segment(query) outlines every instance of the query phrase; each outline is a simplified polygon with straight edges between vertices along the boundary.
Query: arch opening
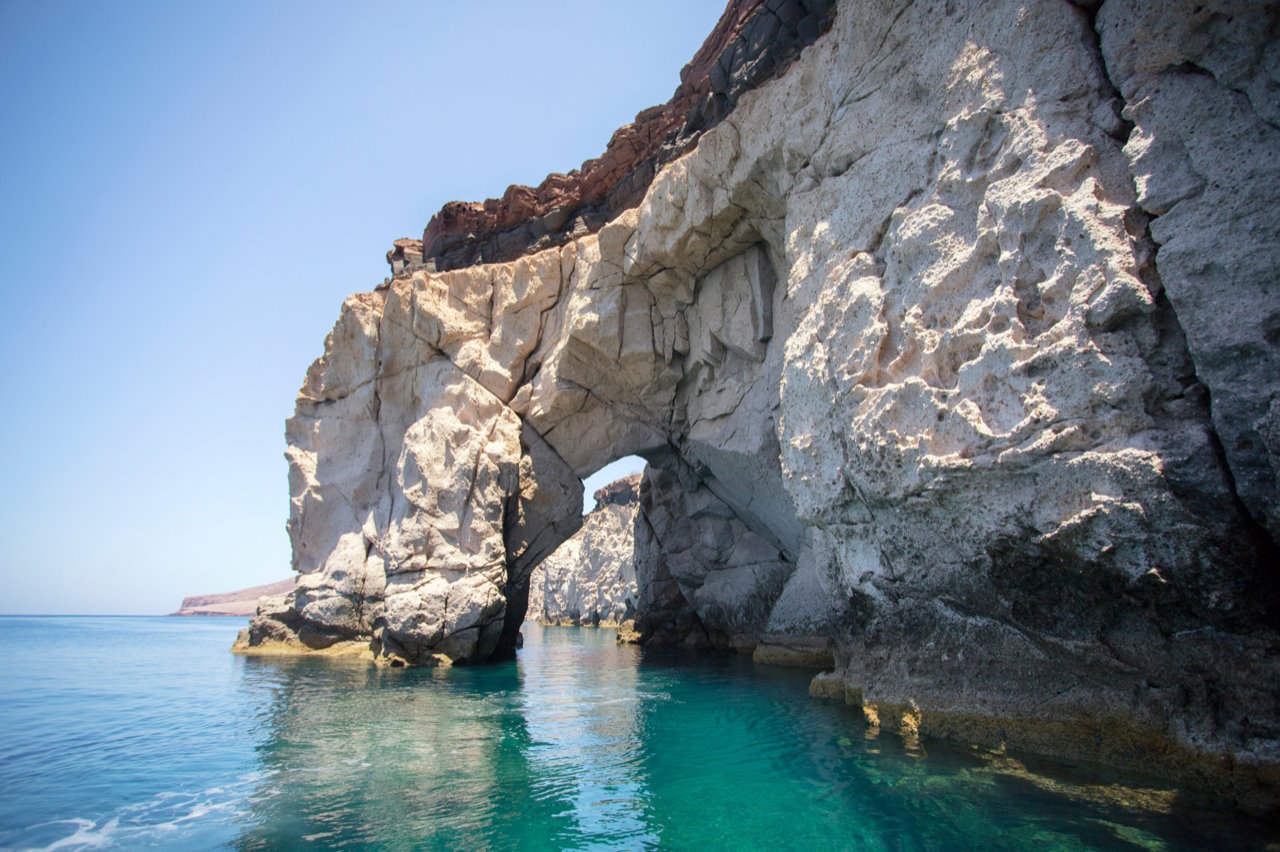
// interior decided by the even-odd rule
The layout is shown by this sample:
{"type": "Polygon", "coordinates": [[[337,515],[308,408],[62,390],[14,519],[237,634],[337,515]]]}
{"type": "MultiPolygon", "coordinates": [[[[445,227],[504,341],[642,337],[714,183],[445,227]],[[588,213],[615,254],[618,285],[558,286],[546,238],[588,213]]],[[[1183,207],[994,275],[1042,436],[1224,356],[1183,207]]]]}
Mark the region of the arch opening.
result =
{"type": "Polygon", "coordinates": [[[583,513],[584,517],[597,507],[598,499],[596,495],[597,490],[625,478],[643,474],[647,461],[638,455],[628,455],[607,464],[583,479],[583,513]]]}
{"type": "Polygon", "coordinates": [[[529,581],[529,601],[524,619],[545,625],[618,627],[635,618],[638,599],[635,559],[635,527],[639,504],[639,488],[647,462],[639,456],[626,456],[607,464],[583,480],[583,515],[581,528],[532,569],[529,581]]]}
{"type": "MultiPolygon", "coordinates": [[[[615,274],[605,265],[578,283],[576,306],[592,321],[578,323],[541,365],[527,419],[578,475],[604,468],[607,461],[632,453],[647,459],[648,467],[638,490],[631,545],[636,583],[635,636],[642,643],[694,645],[751,652],[771,634],[803,631],[807,637],[820,637],[827,606],[804,624],[770,618],[801,563],[806,535],[783,481],[777,419],[784,346],[774,337],[774,323],[793,324],[796,305],[787,301],[778,265],[783,256],[755,228],[747,227],[709,253],[700,269],[667,271],[638,280],[608,281],[615,274]]],[[[542,587],[574,603],[565,611],[535,605],[529,614],[543,621],[577,623],[596,616],[564,582],[542,587]]],[[[594,489],[588,487],[583,502],[589,507],[594,489]]],[[[827,649],[825,636],[813,640],[827,649]]]]}

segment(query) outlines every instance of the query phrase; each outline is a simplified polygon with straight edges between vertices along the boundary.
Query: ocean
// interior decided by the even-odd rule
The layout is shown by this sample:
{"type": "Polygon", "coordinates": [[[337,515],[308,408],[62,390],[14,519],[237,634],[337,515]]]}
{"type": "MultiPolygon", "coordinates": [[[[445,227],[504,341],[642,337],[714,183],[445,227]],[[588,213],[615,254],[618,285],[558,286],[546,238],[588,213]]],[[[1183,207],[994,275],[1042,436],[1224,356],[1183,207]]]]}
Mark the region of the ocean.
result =
{"type": "Polygon", "coordinates": [[[514,663],[446,669],[387,669],[352,660],[241,658],[227,651],[245,619],[149,617],[0,617],[0,848],[341,849],[1151,849],[1256,848],[1266,843],[1266,829],[1155,782],[1074,766],[876,734],[853,708],[809,699],[807,672],[759,666],[740,658],[617,647],[611,629],[525,627],[525,646],[514,663]]]}

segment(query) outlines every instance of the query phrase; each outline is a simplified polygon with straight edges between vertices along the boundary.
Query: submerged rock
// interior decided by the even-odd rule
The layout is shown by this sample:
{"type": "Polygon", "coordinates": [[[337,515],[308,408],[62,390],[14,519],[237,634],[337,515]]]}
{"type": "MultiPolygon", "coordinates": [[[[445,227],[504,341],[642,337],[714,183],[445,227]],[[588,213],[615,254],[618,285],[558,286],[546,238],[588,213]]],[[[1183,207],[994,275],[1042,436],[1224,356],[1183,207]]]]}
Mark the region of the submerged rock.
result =
{"type": "MultiPolygon", "coordinates": [[[[620,203],[604,218],[581,215],[562,242],[507,240],[504,222],[541,211],[518,191],[495,208],[498,255],[401,245],[393,280],[347,301],[288,423],[295,592],[260,608],[247,641],[321,648],[348,641],[414,664],[439,653],[464,662],[512,654],[533,567],[579,527],[582,476],[627,453],[647,458],[635,522],[636,640],[775,654],[775,649],[830,649],[848,700],[886,727],[979,741],[1006,738],[1040,751],[1130,765],[1212,786],[1260,809],[1280,802],[1280,571],[1276,563],[1280,318],[1280,138],[1274,115],[1275,4],[864,1],[792,3],[733,3],[721,25],[769,41],[751,15],[820,14],[828,32],[770,65],[734,94],[720,103],[655,171],[635,206],[620,203]]],[[[738,69],[736,34],[709,39],[732,53],[697,67],[738,69]]]]}

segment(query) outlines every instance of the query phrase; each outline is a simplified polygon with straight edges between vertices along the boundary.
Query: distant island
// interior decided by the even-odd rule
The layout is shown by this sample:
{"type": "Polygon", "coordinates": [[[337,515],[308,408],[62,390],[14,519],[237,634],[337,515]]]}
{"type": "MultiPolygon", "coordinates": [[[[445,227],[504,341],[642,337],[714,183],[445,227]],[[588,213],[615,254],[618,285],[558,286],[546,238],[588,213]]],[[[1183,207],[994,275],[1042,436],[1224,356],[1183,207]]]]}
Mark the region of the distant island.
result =
{"type": "Polygon", "coordinates": [[[255,614],[258,600],[261,596],[285,594],[293,589],[294,579],[288,578],[277,582],[248,588],[236,591],[215,594],[192,596],[184,598],[180,608],[171,615],[186,616],[206,616],[211,615],[234,616],[251,616],[255,614]]]}

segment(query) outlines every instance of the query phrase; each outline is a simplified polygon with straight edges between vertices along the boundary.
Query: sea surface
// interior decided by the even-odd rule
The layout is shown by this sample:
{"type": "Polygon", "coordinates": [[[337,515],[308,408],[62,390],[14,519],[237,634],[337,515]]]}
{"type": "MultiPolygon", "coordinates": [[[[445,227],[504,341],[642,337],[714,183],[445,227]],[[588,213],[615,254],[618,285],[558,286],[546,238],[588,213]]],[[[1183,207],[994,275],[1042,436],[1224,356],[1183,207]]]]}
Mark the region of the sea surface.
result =
{"type": "Polygon", "coordinates": [[[1153,783],[1082,767],[1042,764],[868,731],[851,708],[807,698],[808,673],[752,665],[749,660],[616,647],[613,630],[525,627],[526,644],[515,663],[443,670],[386,669],[351,660],[240,658],[227,652],[244,619],[214,618],[0,617],[0,848],[344,849],[1185,849],[1262,847],[1268,830],[1153,783]]]}

